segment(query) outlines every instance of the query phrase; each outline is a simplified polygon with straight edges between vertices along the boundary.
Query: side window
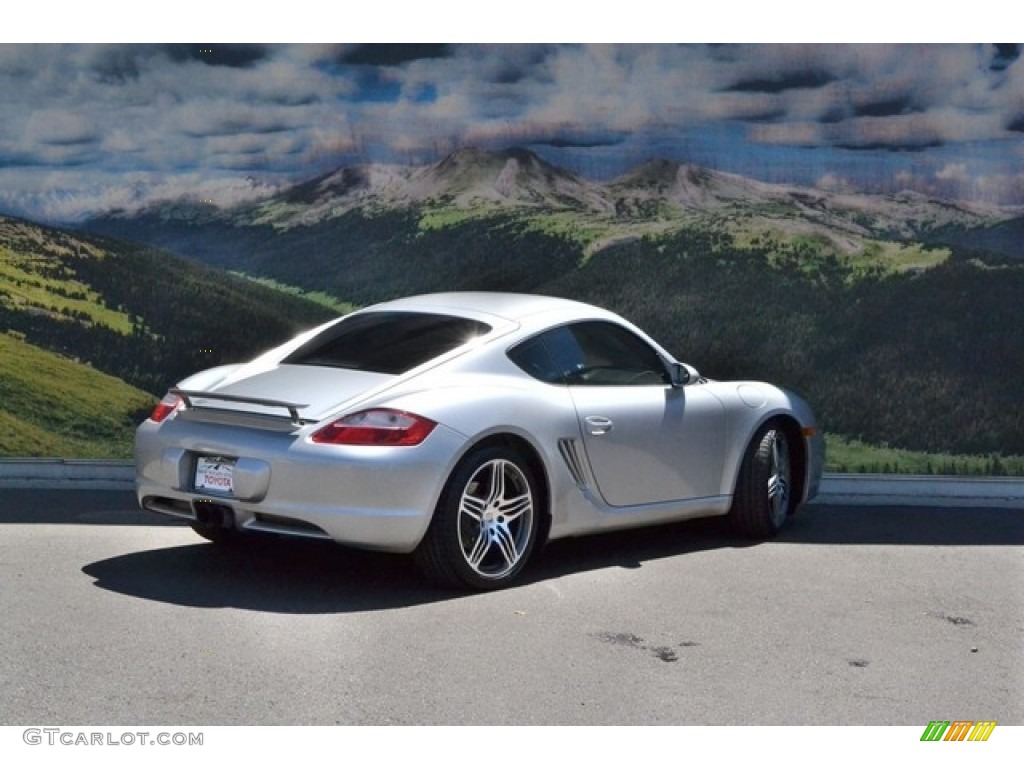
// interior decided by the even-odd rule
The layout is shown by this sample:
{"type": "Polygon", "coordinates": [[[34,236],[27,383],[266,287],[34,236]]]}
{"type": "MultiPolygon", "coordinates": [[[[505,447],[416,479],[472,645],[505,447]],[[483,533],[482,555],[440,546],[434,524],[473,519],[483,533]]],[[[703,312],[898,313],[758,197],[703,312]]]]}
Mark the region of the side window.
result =
{"type": "Polygon", "coordinates": [[[508,351],[508,356],[518,367],[531,376],[544,382],[552,384],[564,384],[563,370],[554,360],[545,341],[545,337],[552,332],[529,339],[508,351]]]}
{"type": "Polygon", "coordinates": [[[582,363],[576,372],[569,377],[569,383],[589,385],[665,385],[671,382],[664,362],[650,345],[625,328],[609,322],[587,322],[570,326],[582,353],[582,363]]]}
{"type": "Polygon", "coordinates": [[[670,383],[668,373],[660,357],[647,343],[624,328],[609,322],[592,321],[555,328],[523,343],[508,352],[510,359],[531,376],[545,382],[600,386],[661,385],[670,383]]]}

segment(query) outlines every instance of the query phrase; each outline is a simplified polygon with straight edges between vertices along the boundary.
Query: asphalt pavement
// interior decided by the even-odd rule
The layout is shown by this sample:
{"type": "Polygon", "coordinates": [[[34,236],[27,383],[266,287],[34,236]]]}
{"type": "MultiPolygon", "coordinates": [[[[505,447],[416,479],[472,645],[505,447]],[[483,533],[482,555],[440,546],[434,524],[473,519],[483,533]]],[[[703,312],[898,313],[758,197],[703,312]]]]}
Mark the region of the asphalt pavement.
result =
{"type": "Polygon", "coordinates": [[[811,505],[796,516],[778,540],[753,544],[737,540],[717,521],[701,521],[553,543],[533,562],[521,586],[480,595],[439,589],[424,583],[407,558],[347,550],[325,542],[255,539],[243,548],[224,550],[203,541],[182,524],[137,510],[130,491],[0,490],[0,724],[363,725],[393,724],[592,725],[926,725],[933,720],[996,720],[1002,725],[1024,725],[1024,518],[1019,509],[811,505]]]}

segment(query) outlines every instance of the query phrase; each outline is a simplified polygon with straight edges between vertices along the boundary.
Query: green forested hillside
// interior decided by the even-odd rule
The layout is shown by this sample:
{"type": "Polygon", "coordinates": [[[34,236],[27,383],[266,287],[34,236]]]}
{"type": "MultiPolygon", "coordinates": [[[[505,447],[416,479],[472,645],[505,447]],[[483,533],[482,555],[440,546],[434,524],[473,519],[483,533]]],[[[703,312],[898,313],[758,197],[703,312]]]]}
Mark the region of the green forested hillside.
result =
{"type": "Polygon", "coordinates": [[[70,455],[126,453],[122,417],[147,411],[139,397],[151,404],[170,384],[195,370],[250,357],[335,314],[323,306],[165,253],[94,237],[76,235],[0,216],[0,332],[6,340],[0,352],[6,377],[0,393],[0,455],[70,455]],[[115,422],[94,418],[100,410],[97,392],[116,393],[104,402],[115,422]],[[89,402],[88,417],[80,415],[89,402]]]}
{"type": "Polygon", "coordinates": [[[658,239],[647,239],[610,248],[592,257],[583,267],[546,286],[547,291],[591,301],[618,310],[660,338],[673,352],[713,378],[753,378],[770,380],[801,392],[813,403],[826,430],[876,444],[945,453],[1010,455],[1024,453],[1024,411],[1019,404],[1019,383],[1024,380],[1024,266],[994,266],[956,255],[932,268],[918,272],[864,271],[825,254],[812,261],[757,248],[738,248],[727,234],[686,231],[658,239]]]}
{"type": "MultiPolygon", "coordinates": [[[[1024,374],[1024,261],[968,245],[952,229],[932,230],[931,244],[889,226],[858,234],[846,224],[833,231],[784,204],[737,205],[705,213],[624,208],[605,215],[500,207],[458,208],[435,202],[427,206],[355,208],[302,225],[274,226],[242,215],[209,215],[201,219],[160,210],[133,217],[110,217],[93,225],[105,232],[168,248],[208,264],[362,305],[400,295],[440,290],[515,290],[569,296],[616,310],[651,332],[676,354],[712,378],[760,378],[793,388],[813,403],[824,429],[853,445],[985,457],[971,466],[1019,466],[1005,458],[1024,455],[1024,417],[1017,390],[1024,374]]],[[[76,357],[154,394],[181,375],[217,363],[244,358],[333,313],[298,297],[141,246],[52,230],[0,218],[0,327],[18,330],[31,343],[76,357]]]]}
{"type": "Polygon", "coordinates": [[[244,359],[336,314],[329,309],[239,277],[153,249],[92,236],[75,235],[0,216],[0,330],[17,330],[29,343],[76,358],[154,394],[161,393],[171,381],[193,371],[223,362],[244,359]]]}
{"type": "Polygon", "coordinates": [[[374,215],[356,210],[313,226],[276,231],[262,227],[258,245],[250,228],[191,228],[183,223],[156,231],[139,219],[121,222],[138,236],[172,237],[183,252],[363,304],[408,293],[457,289],[530,291],[571,297],[615,309],[651,332],[680,357],[714,378],[754,378],[778,382],[807,396],[828,432],[873,444],[935,453],[1009,456],[1024,454],[1024,411],[1019,404],[1018,384],[1024,377],[1024,263],[953,245],[864,238],[842,241],[804,234],[799,226],[779,220],[771,230],[755,230],[750,220],[738,215],[709,216],[638,237],[625,227],[592,253],[590,235],[570,226],[550,227],[548,214],[501,212],[439,218],[437,211],[403,210],[374,215]]]}
{"type": "Polygon", "coordinates": [[[119,379],[25,342],[16,334],[0,333],[0,456],[34,456],[76,458],[129,458],[134,429],[152,407],[153,397],[119,379]]]}
{"type": "Polygon", "coordinates": [[[407,294],[454,290],[499,290],[532,292],[576,267],[583,256],[580,243],[562,236],[538,231],[530,218],[503,212],[477,217],[464,217],[448,227],[422,227],[419,212],[399,210],[370,215],[355,210],[312,227],[296,227],[279,231],[268,225],[237,227],[222,222],[196,227],[191,220],[160,221],[155,215],[126,220],[112,219],[103,222],[101,229],[110,235],[152,243],[217,267],[270,278],[311,291],[325,291],[340,299],[363,305],[407,294]]]}

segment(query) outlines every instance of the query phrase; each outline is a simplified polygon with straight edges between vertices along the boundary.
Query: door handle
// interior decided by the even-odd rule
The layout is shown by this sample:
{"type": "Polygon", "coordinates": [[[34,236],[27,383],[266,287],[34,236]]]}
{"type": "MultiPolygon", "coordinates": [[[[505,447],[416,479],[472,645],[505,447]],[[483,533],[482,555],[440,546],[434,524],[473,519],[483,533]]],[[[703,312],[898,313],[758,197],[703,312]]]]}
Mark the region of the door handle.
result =
{"type": "Polygon", "coordinates": [[[609,418],[601,416],[589,416],[584,419],[590,434],[597,436],[605,434],[611,430],[613,426],[613,422],[609,418]]]}

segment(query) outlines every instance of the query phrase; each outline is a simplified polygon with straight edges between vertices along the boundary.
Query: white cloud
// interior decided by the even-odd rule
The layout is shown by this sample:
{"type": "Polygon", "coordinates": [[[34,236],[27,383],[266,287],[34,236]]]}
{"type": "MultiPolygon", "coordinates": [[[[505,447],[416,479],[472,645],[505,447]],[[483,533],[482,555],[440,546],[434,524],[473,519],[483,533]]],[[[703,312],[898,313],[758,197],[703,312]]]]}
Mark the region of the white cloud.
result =
{"type": "Polygon", "coordinates": [[[936,172],[935,176],[938,180],[945,181],[952,181],[961,182],[969,179],[968,169],[966,163],[953,163],[945,166],[936,172]]]}
{"type": "Polygon", "coordinates": [[[821,176],[817,181],[815,186],[823,190],[835,193],[846,193],[855,192],[856,188],[849,180],[834,173],[829,172],[821,176]]]}
{"type": "MultiPolygon", "coordinates": [[[[693,135],[712,136],[723,163],[792,148],[876,147],[880,167],[893,161],[884,150],[999,145],[1011,166],[998,173],[980,165],[966,165],[976,188],[987,194],[1010,188],[1024,160],[1013,148],[1021,143],[1006,127],[1024,114],[1024,63],[992,69],[992,49],[985,46],[800,45],[454,46],[447,57],[418,59],[390,67],[353,69],[338,65],[341,46],[282,45],[255,52],[245,66],[210,66],[190,52],[158,46],[0,45],[0,184],[8,206],[31,212],[31,201],[47,200],[47,210],[84,209],[91,194],[98,207],[134,196],[117,190],[126,174],[145,174],[150,192],[160,177],[175,189],[174,177],[217,184],[228,173],[307,177],[335,165],[364,159],[424,162],[465,144],[492,145],[555,142],[622,146],[621,151],[638,154],[651,135],[683,147],[693,135]],[[15,170],[32,167],[64,170],[54,182],[79,185],[52,192],[17,186],[31,176],[15,170]]],[[[918,172],[914,183],[968,189],[970,180],[918,172]]],[[[897,170],[873,174],[892,180],[897,170]]]]}
{"type": "Polygon", "coordinates": [[[13,180],[18,188],[17,193],[7,187],[0,189],[0,205],[18,214],[33,215],[45,220],[74,221],[101,211],[117,209],[135,213],[155,201],[184,199],[193,201],[208,200],[223,208],[267,197],[280,190],[287,180],[271,180],[240,176],[225,176],[214,178],[202,173],[188,173],[173,175],[146,173],[136,173],[107,175],[73,170],[43,171],[36,169],[24,169],[8,174],[8,179],[13,180]]]}

